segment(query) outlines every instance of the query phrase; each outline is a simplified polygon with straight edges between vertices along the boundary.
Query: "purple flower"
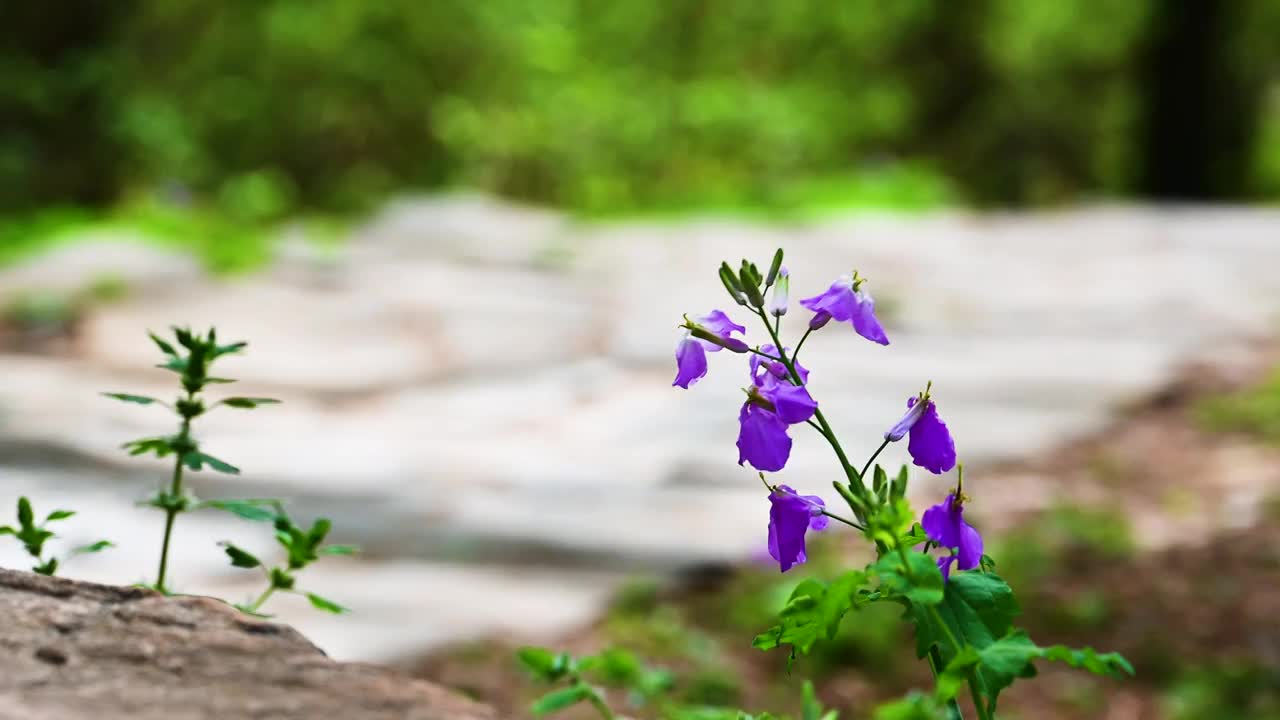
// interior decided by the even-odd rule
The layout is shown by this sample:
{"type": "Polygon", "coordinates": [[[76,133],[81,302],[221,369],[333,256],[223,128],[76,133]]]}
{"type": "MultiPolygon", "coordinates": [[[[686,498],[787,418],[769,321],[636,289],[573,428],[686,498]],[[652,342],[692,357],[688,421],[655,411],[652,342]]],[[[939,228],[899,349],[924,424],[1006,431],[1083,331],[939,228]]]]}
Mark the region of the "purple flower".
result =
{"type": "MultiPolygon", "coordinates": [[[[867,339],[882,345],[888,345],[889,341],[875,315],[873,298],[860,288],[863,281],[855,275],[843,275],[832,284],[828,290],[821,294],[810,298],[800,300],[800,304],[816,313],[826,313],[838,321],[851,323],[857,333],[867,339]]],[[[816,317],[810,324],[818,321],[816,317]]]]}
{"type": "Polygon", "coordinates": [[[946,425],[938,416],[936,406],[925,391],[922,402],[920,397],[910,397],[907,402],[908,410],[899,421],[884,434],[885,441],[895,442],[910,434],[908,450],[913,459],[913,463],[936,474],[947,472],[955,466],[957,457],[954,442],[946,425]]]}
{"type": "MultiPolygon", "coordinates": [[[[779,361],[769,360],[759,355],[753,353],[749,359],[751,375],[754,383],[759,387],[763,381],[760,373],[761,367],[780,381],[789,379],[789,373],[785,365],[779,361]]],[[[782,357],[775,345],[769,344],[758,348],[761,352],[774,357],[782,357]]],[[[805,367],[796,362],[794,364],[802,382],[807,384],[809,372],[805,367]]],[[[790,353],[790,348],[784,348],[783,352],[790,353]]]]}
{"type": "Polygon", "coordinates": [[[739,452],[739,466],[748,461],[757,471],[774,472],[781,470],[788,460],[793,442],[787,433],[787,425],[777,414],[749,400],[741,408],[739,417],[740,429],[737,445],[739,452]]]}
{"type": "Polygon", "coordinates": [[[789,457],[792,441],[787,431],[787,425],[804,422],[813,416],[817,408],[817,403],[805,388],[777,378],[772,371],[753,373],[753,386],[748,389],[748,397],[739,414],[740,431],[737,443],[739,450],[739,465],[747,461],[757,470],[775,472],[783,469],[789,457]]]}
{"type": "Polygon", "coordinates": [[[733,332],[745,333],[746,327],[736,324],[723,312],[718,309],[693,321],[686,320],[686,332],[676,347],[677,374],[672,384],[687,389],[707,374],[706,351],[717,352],[723,348],[727,348],[735,352],[745,352],[749,349],[745,343],[731,336],[733,332]]]}
{"type": "Polygon", "coordinates": [[[958,498],[954,493],[947,496],[945,501],[926,510],[922,518],[921,524],[929,538],[939,546],[957,551],[956,553],[938,559],[937,564],[945,579],[949,579],[950,565],[957,562],[959,570],[970,570],[979,567],[983,551],[983,539],[976,529],[965,522],[963,518],[963,495],[958,498]]]}
{"type": "Polygon", "coordinates": [[[770,495],[771,506],[768,530],[769,553],[778,563],[782,572],[806,561],[805,533],[809,530],[822,531],[828,527],[828,518],[822,514],[825,503],[819,496],[799,496],[790,486],[780,485],[770,495]]]}

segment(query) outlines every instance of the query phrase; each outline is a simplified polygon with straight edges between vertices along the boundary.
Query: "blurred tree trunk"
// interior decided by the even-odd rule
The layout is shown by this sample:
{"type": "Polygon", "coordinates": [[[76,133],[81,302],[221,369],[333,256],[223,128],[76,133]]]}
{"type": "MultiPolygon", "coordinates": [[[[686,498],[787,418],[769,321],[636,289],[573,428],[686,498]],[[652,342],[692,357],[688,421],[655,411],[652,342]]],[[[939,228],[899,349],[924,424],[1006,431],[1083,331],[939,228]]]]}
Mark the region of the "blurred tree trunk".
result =
{"type": "Polygon", "coordinates": [[[1153,5],[1142,70],[1143,113],[1138,191],[1143,195],[1167,199],[1224,199],[1245,197],[1249,189],[1252,161],[1266,86],[1265,51],[1261,57],[1246,50],[1250,44],[1252,6],[1270,0],[1160,0],[1153,5]]]}

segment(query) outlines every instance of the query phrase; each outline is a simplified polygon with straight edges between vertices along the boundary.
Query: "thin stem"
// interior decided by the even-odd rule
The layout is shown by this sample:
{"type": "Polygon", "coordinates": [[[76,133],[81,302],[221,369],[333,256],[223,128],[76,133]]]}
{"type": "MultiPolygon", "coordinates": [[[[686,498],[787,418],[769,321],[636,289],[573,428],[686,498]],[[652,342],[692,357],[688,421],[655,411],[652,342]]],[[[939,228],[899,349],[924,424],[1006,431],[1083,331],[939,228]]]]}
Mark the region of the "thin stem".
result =
{"type": "Polygon", "coordinates": [[[603,720],[615,720],[615,715],[604,700],[600,696],[597,692],[592,692],[588,698],[590,703],[600,715],[603,720]]]}
{"type": "Polygon", "coordinates": [[[859,474],[859,478],[864,478],[866,474],[869,470],[872,464],[879,455],[887,446],[891,442],[887,437],[873,454],[869,458],[859,474]]]}
{"type": "Polygon", "coordinates": [[[813,328],[807,328],[792,354],[792,358],[794,362],[798,362],[799,353],[805,342],[813,331],[813,328]]]}
{"type": "Polygon", "coordinates": [[[990,708],[982,702],[981,695],[978,689],[975,677],[975,672],[971,670],[968,680],[968,684],[974,705],[980,720],[991,720],[992,716],[990,708]]]}
{"type": "Polygon", "coordinates": [[[259,609],[272,595],[277,589],[274,584],[270,584],[264,591],[246,610],[250,613],[256,613],[259,609]]]}
{"type": "MultiPolygon", "coordinates": [[[[167,570],[170,544],[175,520],[179,511],[175,504],[182,493],[184,462],[185,453],[179,452],[176,457],[174,468],[168,493],[169,503],[165,509],[166,513],[165,527],[155,589],[163,593],[168,593],[165,584],[167,570]]],[[[180,442],[186,443],[189,438],[191,420],[184,417],[179,435],[180,442]]],[[[193,398],[193,393],[188,393],[188,399],[193,398]]]]}
{"type": "MultiPolygon", "coordinates": [[[[936,681],[941,672],[941,658],[936,646],[931,646],[927,658],[932,673],[936,681]]],[[[948,720],[963,720],[963,714],[956,699],[953,697],[947,701],[948,713],[948,720]]]]}
{"type": "MultiPolygon", "coordinates": [[[[857,476],[848,458],[820,409],[815,409],[814,418],[819,426],[818,430],[832,447],[852,487],[859,496],[866,497],[866,491],[861,481],[861,476],[857,476]]],[[[794,384],[800,386],[804,384],[796,368],[793,360],[787,357],[776,329],[769,323],[767,315],[762,311],[756,308],[756,313],[762,320],[769,331],[772,339],[781,356],[778,360],[784,364],[788,371],[794,384]]]]}
{"type": "Polygon", "coordinates": [[[827,517],[850,526],[861,531],[866,531],[866,527],[856,522],[847,519],[823,509],[822,508],[821,514],[827,517]]]}
{"type": "Polygon", "coordinates": [[[775,361],[785,362],[782,358],[776,357],[753,348],[748,347],[748,352],[755,354],[770,360],[775,361]]]}

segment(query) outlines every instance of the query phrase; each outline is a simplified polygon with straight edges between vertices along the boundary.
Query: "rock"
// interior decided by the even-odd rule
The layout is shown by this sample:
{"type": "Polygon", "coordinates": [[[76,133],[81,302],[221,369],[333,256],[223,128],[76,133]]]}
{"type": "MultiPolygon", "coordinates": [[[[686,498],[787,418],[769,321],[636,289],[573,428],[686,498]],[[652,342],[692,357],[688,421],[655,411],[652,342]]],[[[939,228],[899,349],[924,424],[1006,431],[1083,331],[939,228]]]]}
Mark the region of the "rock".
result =
{"type": "Polygon", "coordinates": [[[107,586],[0,570],[0,639],[5,649],[0,664],[0,718],[30,720],[122,719],[145,720],[268,718],[280,720],[324,717],[361,719],[478,720],[495,718],[493,711],[440,687],[372,665],[336,663],[290,627],[248,617],[213,599],[190,596],[166,597],[142,588],[107,586]]]}

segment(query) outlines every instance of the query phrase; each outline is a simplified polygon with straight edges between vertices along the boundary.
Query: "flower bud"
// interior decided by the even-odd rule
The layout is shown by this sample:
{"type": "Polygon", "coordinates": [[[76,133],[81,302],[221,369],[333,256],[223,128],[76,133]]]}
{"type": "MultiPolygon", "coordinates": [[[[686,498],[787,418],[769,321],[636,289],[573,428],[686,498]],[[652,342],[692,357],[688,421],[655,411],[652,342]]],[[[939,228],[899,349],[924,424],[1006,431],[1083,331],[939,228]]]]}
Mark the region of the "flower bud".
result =
{"type": "Polygon", "coordinates": [[[823,327],[832,319],[832,315],[825,311],[819,311],[810,319],[809,326],[809,330],[817,330],[823,327]]]}
{"type": "Polygon", "coordinates": [[[782,248],[778,248],[773,258],[772,263],[765,280],[765,287],[768,288],[772,286],[777,279],[782,268],[782,263],[784,254],[782,248]]]}
{"type": "Polygon", "coordinates": [[[788,306],[789,282],[789,274],[786,268],[782,267],[777,273],[776,282],[768,307],[768,312],[776,317],[784,316],[787,312],[788,306]]]}

